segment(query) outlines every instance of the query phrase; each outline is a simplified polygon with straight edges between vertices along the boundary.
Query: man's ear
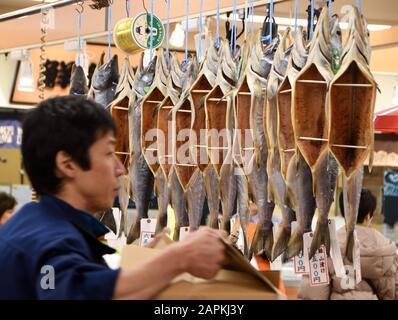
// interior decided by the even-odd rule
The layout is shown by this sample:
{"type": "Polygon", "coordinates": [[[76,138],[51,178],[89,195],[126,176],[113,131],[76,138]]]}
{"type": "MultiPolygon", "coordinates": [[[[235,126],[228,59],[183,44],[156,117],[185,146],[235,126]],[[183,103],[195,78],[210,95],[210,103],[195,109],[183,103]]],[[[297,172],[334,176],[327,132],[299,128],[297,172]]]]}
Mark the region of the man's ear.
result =
{"type": "Polygon", "coordinates": [[[58,178],[62,178],[66,177],[68,178],[72,178],[75,176],[77,167],[76,163],[73,160],[65,151],[60,151],[56,154],[55,161],[55,171],[56,175],[58,178]]]}

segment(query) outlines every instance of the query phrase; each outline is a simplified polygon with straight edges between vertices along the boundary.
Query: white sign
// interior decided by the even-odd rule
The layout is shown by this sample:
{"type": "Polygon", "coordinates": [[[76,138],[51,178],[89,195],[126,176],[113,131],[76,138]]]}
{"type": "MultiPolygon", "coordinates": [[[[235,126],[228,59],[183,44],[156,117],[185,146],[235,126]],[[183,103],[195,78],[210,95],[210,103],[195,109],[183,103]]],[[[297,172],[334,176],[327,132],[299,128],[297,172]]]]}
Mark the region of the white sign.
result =
{"type": "MultiPolygon", "coordinates": [[[[308,249],[309,247],[306,240],[308,237],[305,236],[305,233],[303,236],[303,244],[304,250],[301,251],[298,255],[294,257],[294,268],[295,274],[309,274],[309,264],[308,249]]],[[[293,230],[293,222],[292,224],[292,232],[293,230]]],[[[294,228],[296,228],[297,224],[296,225],[295,223],[294,228]]]]}
{"type": "MultiPolygon", "coordinates": [[[[282,255],[280,255],[272,262],[270,262],[270,269],[273,271],[278,271],[282,270],[282,255]]],[[[273,233],[274,239],[275,239],[279,225],[278,223],[274,223],[273,228],[273,233]]]]}
{"type": "Polygon", "coordinates": [[[359,284],[362,280],[361,270],[360,257],[360,248],[356,230],[354,230],[354,242],[353,257],[353,261],[355,273],[356,284],[359,284]]]}
{"type": "Polygon", "coordinates": [[[331,247],[330,250],[330,254],[335,271],[337,277],[342,278],[346,275],[346,271],[344,265],[342,257],[336,229],[336,223],[335,219],[329,219],[329,230],[331,247]]]}
{"type": "Polygon", "coordinates": [[[180,241],[184,240],[189,233],[190,231],[190,227],[181,227],[180,230],[179,239],[180,241]]]}
{"type": "Polygon", "coordinates": [[[13,184],[11,189],[11,193],[14,198],[16,199],[17,203],[17,205],[16,210],[17,210],[27,203],[31,202],[32,200],[32,191],[31,187],[27,185],[23,185],[13,184]]]}
{"type": "Polygon", "coordinates": [[[152,219],[146,218],[148,219],[141,219],[141,223],[140,221],[141,226],[140,241],[140,246],[145,246],[150,243],[153,239],[155,234],[156,226],[156,219],[152,219]]]}
{"type": "MultiPolygon", "coordinates": [[[[321,245],[321,246],[316,252],[313,257],[309,261],[309,270],[310,286],[318,286],[322,285],[329,284],[329,274],[328,267],[327,254],[325,245],[321,245]]],[[[309,232],[304,234],[303,238],[304,242],[304,252],[309,253],[313,237],[313,233],[309,232]]]]}

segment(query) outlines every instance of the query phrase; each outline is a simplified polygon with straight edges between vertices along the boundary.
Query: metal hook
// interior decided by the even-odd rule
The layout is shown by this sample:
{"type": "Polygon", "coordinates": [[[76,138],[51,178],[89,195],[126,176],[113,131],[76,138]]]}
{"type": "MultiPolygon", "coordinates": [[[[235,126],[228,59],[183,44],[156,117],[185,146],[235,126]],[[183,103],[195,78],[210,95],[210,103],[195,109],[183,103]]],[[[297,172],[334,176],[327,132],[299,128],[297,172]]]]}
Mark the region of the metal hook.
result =
{"type": "Polygon", "coordinates": [[[84,0],[77,0],[76,2],[77,8],[75,9],[78,13],[79,14],[81,15],[84,11],[84,0]]]}

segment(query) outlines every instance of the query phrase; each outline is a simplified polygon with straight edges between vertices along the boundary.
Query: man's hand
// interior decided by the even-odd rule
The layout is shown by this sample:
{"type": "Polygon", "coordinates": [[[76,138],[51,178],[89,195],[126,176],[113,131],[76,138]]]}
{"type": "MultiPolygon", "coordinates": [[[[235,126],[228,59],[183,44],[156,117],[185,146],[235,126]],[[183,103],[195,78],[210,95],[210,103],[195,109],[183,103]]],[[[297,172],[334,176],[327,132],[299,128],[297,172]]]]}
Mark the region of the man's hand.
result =
{"type": "Polygon", "coordinates": [[[207,279],[213,278],[226,262],[226,258],[223,244],[220,239],[222,237],[226,238],[226,233],[222,231],[208,228],[209,227],[204,227],[190,234],[182,241],[174,246],[179,249],[179,261],[182,263],[182,272],[188,272],[195,276],[207,279]]]}

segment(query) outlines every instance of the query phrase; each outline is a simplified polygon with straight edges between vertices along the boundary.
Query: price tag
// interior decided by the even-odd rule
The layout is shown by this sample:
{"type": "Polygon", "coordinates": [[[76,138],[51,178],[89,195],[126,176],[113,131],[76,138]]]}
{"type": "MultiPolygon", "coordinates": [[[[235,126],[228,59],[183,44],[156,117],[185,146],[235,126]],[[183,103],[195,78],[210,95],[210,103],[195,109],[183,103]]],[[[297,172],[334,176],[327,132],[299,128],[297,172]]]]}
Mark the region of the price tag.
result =
{"type": "Polygon", "coordinates": [[[230,233],[233,233],[234,232],[234,228],[236,221],[237,223],[238,214],[236,214],[232,216],[230,220],[230,233]]]}
{"type": "MultiPolygon", "coordinates": [[[[303,235],[303,239],[304,245],[303,243],[304,250],[300,252],[297,256],[294,257],[294,268],[295,274],[309,274],[309,259],[308,255],[310,244],[308,245],[308,237],[309,233],[303,235]]],[[[292,229],[293,227],[293,222],[292,224],[292,229]]],[[[310,242],[312,240],[310,239],[309,239],[310,242]]]]}
{"type": "Polygon", "coordinates": [[[140,246],[145,246],[152,241],[155,234],[156,226],[156,219],[152,219],[146,218],[148,219],[141,219],[140,226],[141,224],[140,242],[140,246]]]}
{"type": "MultiPolygon", "coordinates": [[[[309,261],[309,270],[310,286],[318,286],[322,285],[329,284],[329,275],[327,261],[327,257],[326,248],[323,244],[317,251],[314,255],[309,261]]],[[[313,232],[308,233],[304,234],[304,250],[308,256],[313,236],[313,232]]]]}
{"type": "Polygon", "coordinates": [[[253,256],[250,262],[251,265],[257,270],[259,270],[259,267],[255,256],[253,256]]]}
{"type": "Polygon", "coordinates": [[[354,240],[353,257],[353,261],[355,273],[356,284],[359,284],[362,280],[361,272],[360,253],[360,248],[356,230],[354,230],[354,240]]]}
{"type": "Polygon", "coordinates": [[[182,227],[180,228],[179,241],[180,241],[184,240],[189,233],[190,231],[190,227],[182,227]]]}
{"type": "MultiPolygon", "coordinates": [[[[280,255],[272,262],[270,262],[270,269],[273,271],[278,271],[282,270],[282,255],[280,255]]],[[[279,225],[278,223],[274,223],[273,226],[273,233],[274,239],[275,239],[279,225]]]]}
{"type": "Polygon", "coordinates": [[[344,263],[342,257],[339,243],[337,234],[336,223],[335,219],[329,219],[329,230],[331,246],[330,253],[333,264],[335,271],[337,277],[342,278],[346,275],[346,271],[344,265],[344,263]]]}

